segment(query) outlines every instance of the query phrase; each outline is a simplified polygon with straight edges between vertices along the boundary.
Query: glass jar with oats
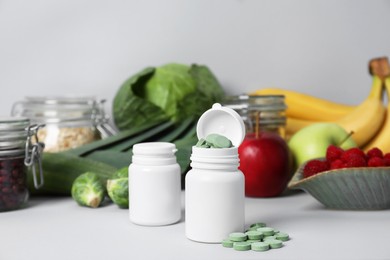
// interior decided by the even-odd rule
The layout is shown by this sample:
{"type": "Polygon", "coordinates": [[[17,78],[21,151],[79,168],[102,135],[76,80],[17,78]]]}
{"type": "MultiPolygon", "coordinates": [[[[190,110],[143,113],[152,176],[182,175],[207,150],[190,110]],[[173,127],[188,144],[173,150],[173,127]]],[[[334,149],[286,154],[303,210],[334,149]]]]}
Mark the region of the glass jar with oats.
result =
{"type": "Polygon", "coordinates": [[[115,134],[115,130],[108,123],[109,119],[103,108],[104,100],[99,101],[92,97],[26,97],[24,100],[16,102],[13,107],[11,114],[14,116],[21,116],[29,118],[32,123],[36,123],[45,124],[45,127],[40,130],[37,138],[45,144],[44,152],[59,152],[78,147],[106,137],[115,134]]]}

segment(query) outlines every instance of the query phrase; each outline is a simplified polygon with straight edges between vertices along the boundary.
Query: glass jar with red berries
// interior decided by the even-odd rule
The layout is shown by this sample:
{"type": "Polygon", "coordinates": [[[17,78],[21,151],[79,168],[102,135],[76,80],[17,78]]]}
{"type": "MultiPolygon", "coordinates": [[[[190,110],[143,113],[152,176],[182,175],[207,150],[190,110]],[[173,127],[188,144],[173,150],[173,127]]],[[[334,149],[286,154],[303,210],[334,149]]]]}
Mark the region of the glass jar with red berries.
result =
{"type": "Polygon", "coordinates": [[[239,95],[237,96],[227,96],[223,102],[224,106],[230,107],[240,114],[244,121],[247,135],[251,135],[257,132],[272,132],[277,134],[284,138],[285,138],[285,132],[286,118],[285,114],[286,106],[283,95],[239,95]]]}
{"type": "Polygon", "coordinates": [[[17,209],[22,207],[27,203],[29,196],[27,185],[27,167],[32,166],[32,171],[34,184],[36,188],[40,188],[43,184],[43,176],[40,157],[44,144],[38,141],[32,142],[31,137],[36,136],[41,125],[30,125],[30,120],[26,118],[0,118],[0,211],[5,211],[17,209]]]}

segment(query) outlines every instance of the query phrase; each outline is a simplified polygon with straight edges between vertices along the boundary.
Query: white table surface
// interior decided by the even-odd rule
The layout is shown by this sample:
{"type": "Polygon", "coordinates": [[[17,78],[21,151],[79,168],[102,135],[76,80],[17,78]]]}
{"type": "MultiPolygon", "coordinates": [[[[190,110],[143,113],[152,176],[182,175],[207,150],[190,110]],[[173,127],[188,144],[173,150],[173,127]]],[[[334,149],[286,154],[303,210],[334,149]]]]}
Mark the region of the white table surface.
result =
{"type": "Polygon", "coordinates": [[[270,226],[290,234],[291,240],[285,243],[283,248],[260,252],[249,251],[241,252],[215,244],[198,243],[189,240],[184,236],[185,225],[184,220],[172,225],[159,227],[145,227],[132,224],[128,217],[128,210],[120,209],[113,203],[97,209],[80,207],[70,198],[31,198],[26,209],[0,213],[0,260],[49,259],[91,259],[95,260],[106,259],[247,259],[390,259],[390,211],[346,211],[326,209],[308,194],[300,192],[276,198],[260,199],[246,198],[246,224],[257,222],[265,222],[270,226]]]}

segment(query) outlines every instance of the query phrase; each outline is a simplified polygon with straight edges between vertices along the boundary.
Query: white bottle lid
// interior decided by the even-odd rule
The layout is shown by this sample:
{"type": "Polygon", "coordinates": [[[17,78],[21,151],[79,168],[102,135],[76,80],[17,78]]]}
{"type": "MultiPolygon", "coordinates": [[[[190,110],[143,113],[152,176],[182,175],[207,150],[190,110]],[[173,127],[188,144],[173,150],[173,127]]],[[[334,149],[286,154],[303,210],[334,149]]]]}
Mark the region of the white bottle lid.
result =
{"type": "Polygon", "coordinates": [[[230,108],[221,106],[222,105],[218,103],[214,103],[212,108],[204,112],[198,121],[197,126],[197,136],[199,139],[208,137],[206,136],[213,133],[222,135],[226,137],[231,140],[232,144],[237,147],[241,144],[245,136],[245,126],[242,118],[237,112],[230,108]]]}
{"type": "Polygon", "coordinates": [[[173,156],[173,154],[178,151],[177,150],[175,144],[167,142],[146,142],[142,143],[134,144],[133,149],[133,154],[138,155],[155,155],[153,156],[160,155],[173,156]]]}

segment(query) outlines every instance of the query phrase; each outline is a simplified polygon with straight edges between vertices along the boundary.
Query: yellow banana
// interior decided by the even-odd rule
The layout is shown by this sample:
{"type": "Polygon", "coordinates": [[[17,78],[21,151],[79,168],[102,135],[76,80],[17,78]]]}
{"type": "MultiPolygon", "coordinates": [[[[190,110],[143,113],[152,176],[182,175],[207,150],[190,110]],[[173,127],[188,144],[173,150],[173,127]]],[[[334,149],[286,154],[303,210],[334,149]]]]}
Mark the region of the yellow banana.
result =
{"type": "Polygon", "coordinates": [[[286,116],[301,119],[317,121],[332,121],[342,117],[347,114],[354,110],[357,107],[355,106],[346,105],[319,98],[294,91],[287,90],[275,88],[265,88],[254,91],[251,95],[285,95],[285,102],[287,106],[286,112],[286,116]]]}
{"type": "Polygon", "coordinates": [[[317,121],[312,121],[301,119],[299,119],[291,117],[287,117],[286,120],[286,139],[288,140],[291,136],[302,128],[316,122],[317,121]]]}
{"type": "Polygon", "coordinates": [[[387,95],[387,105],[386,118],[381,128],[377,134],[364,148],[365,152],[372,148],[376,147],[380,149],[385,153],[389,153],[390,151],[390,77],[386,77],[388,78],[385,78],[384,83],[386,89],[387,95]]]}
{"type": "MultiPolygon", "coordinates": [[[[338,124],[344,128],[348,132],[353,132],[352,138],[360,148],[367,143],[370,139],[374,137],[382,125],[386,115],[386,109],[382,102],[382,81],[379,77],[375,76],[373,78],[372,88],[367,98],[358,106],[354,110],[337,120],[330,121],[338,124]]],[[[290,136],[303,127],[316,122],[293,118],[287,118],[286,135],[290,136]]]]}

